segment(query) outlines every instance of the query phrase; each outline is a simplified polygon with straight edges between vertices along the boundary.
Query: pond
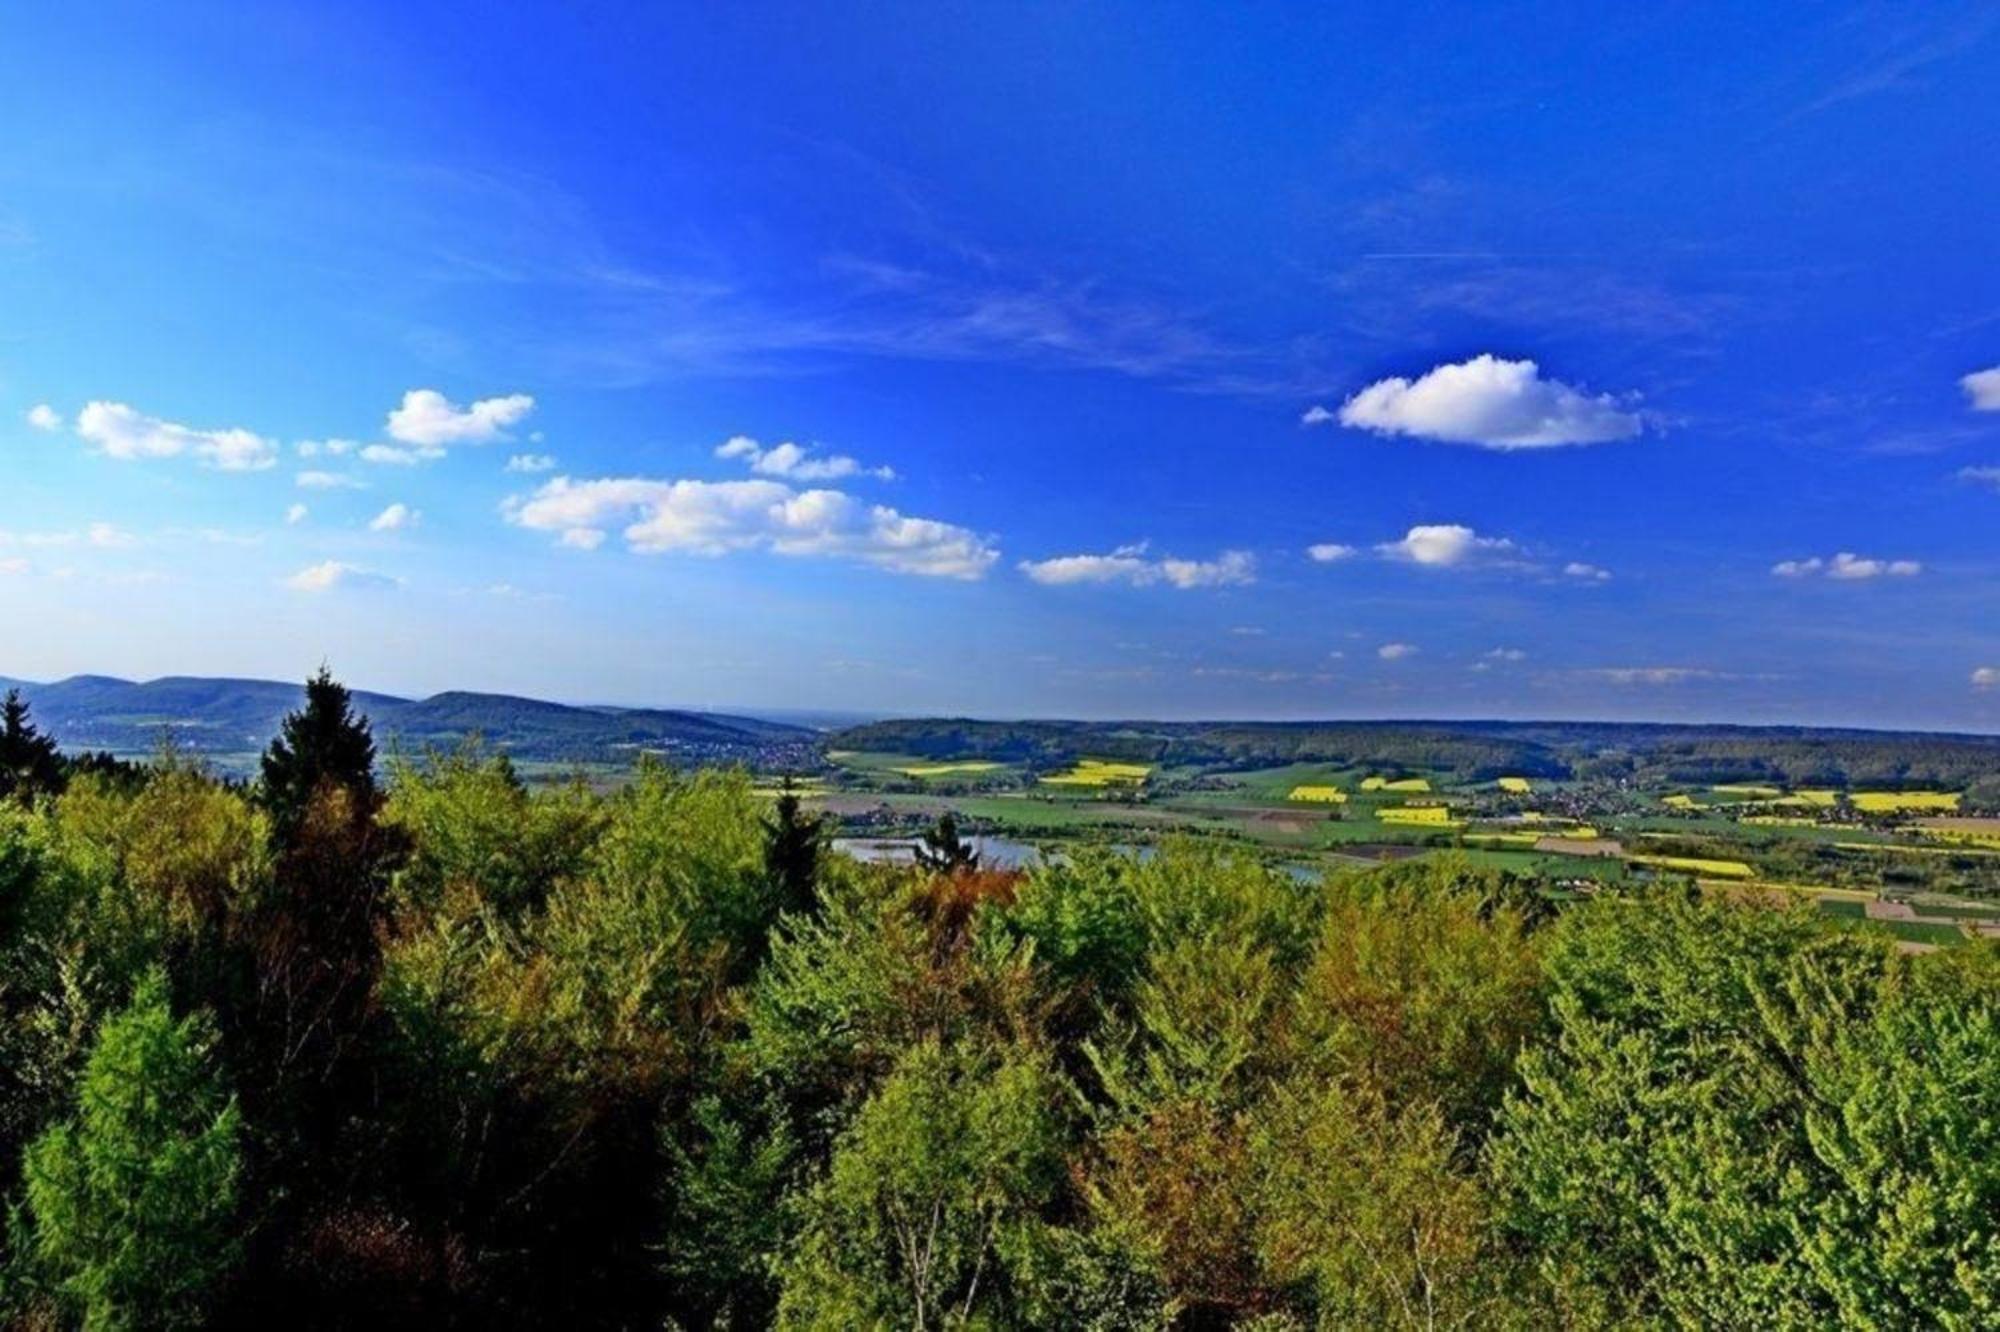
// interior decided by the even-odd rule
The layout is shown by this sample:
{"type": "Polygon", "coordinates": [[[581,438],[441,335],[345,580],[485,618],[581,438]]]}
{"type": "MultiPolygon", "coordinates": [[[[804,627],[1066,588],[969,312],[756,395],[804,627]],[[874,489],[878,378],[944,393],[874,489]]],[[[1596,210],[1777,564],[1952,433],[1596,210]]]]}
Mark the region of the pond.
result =
{"type": "MultiPolygon", "coordinates": [[[[1065,857],[1060,849],[1047,852],[1029,843],[1010,838],[993,836],[974,836],[966,839],[979,855],[982,868],[1006,870],[1029,869],[1050,860],[1061,864],[1065,857]]],[[[862,862],[906,865],[914,863],[918,838],[838,837],[832,841],[833,849],[862,862]]],[[[1279,866],[1290,876],[1303,883],[1317,882],[1324,874],[1325,866],[1293,862],[1279,866]]],[[[1159,853],[1157,847],[1141,844],[1114,844],[1112,850],[1148,861],[1159,853]]]]}
{"type": "MultiPolygon", "coordinates": [[[[833,849],[865,863],[909,864],[914,862],[918,838],[839,837],[833,840],[833,849]]],[[[979,855],[981,867],[993,869],[1027,869],[1040,862],[1042,853],[1031,844],[1003,837],[975,836],[965,839],[979,855]]]]}

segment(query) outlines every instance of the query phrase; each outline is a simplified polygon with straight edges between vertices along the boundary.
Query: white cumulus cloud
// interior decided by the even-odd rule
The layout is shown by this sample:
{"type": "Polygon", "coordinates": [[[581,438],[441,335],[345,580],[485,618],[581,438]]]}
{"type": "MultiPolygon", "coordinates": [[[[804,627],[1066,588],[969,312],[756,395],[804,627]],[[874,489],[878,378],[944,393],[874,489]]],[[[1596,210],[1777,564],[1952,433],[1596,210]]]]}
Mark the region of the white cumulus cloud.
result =
{"type": "Polygon", "coordinates": [[[1122,583],[1133,586],[1167,585],[1183,590],[1248,584],[1255,581],[1255,557],[1243,550],[1226,550],[1209,560],[1193,560],[1173,557],[1151,558],[1144,542],[1117,548],[1109,554],[1076,554],[1020,563],[1019,567],[1032,581],[1049,586],[1122,583]]]}
{"type": "Polygon", "coordinates": [[[1414,525],[1401,540],[1377,544],[1376,549],[1382,556],[1428,567],[1443,568],[1462,567],[1511,552],[1516,548],[1509,539],[1481,536],[1472,528],[1457,524],[1414,525]]]}
{"type": "Polygon", "coordinates": [[[1988,369],[1967,374],[1960,379],[1960,385],[1967,396],[1970,407],[1976,411],[2000,412],[2000,365],[1988,369]]]}
{"type": "Polygon", "coordinates": [[[502,509],[511,523],[533,530],[555,533],[562,545],[590,550],[604,542],[607,528],[618,524],[630,549],[643,554],[678,552],[712,556],[757,548],[788,556],[846,559],[901,573],[968,579],[983,577],[999,552],[970,529],[934,520],[907,516],[888,506],[867,504],[837,490],[796,490],[775,480],[715,481],[632,478],[577,480],[558,476],[528,497],[510,499],[502,509]]]}
{"type": "Polygon", "coordinates": [[[302,503],[294,503],[288,506],[285,515],[285,521],[287,525],[296,525],[304,521],[309,515],[308,507],[302,503]]]}
{"type": "Polygon", "coordinates": [[[1331,563],[1346,560],[1354,556],[1358,552],[1354,546],[1337,543],[1328,542],[1314,544],[1307,548],[1308,557],[1318,563],[1331,563]]]}
{"type": "Polygon", "coordinates": [[[1961,469],[1957,474],[1958,479],[1967,483],[1982,486],[2000,492],[2000,466],[1968,466],[1961,469]]]}
{"type": "Polygon", "coordinates": [[[25,414],[25,418],[29,425],[40,431],[51,432],[61,429],[64,418],[48,403],[39,403],[29,408],[25,414]]]}
{"type": "Polygon", "coordinates": [[[1979,689],[2000,688],[2000,667],[1992,666],[1982,666],[1974,670],[1971,675],[1971,682],[1974,687],[1979,689]]]}
{"type": "Polygon", "coordinates": [[[1505,360],[1485,353],[1462,363],[1440,365],[1415,380],[1396,376],[1373,383],[1348,398],[1337,414],[1340,424],[1385,435],[1397,435],[1498,450],[1514,450],[1600,443],[1632,438],[1643,432],[1643,417],[1609,394],[1592,395],[1556,380],[1543,378],[1534,360],[1505,360]]]}
{"type": "Polygon", "coordinates": [[[285,580],[286,586],[297,591],[319,593],[342,589],[384,589],[399,586],[395,578],[334,560],[329,560],[302,569],[285,580]]]}
{"type": "Polygon", "coordinates": [[[382,532],[404,530],[419,525],[422,514],[401,502],[393,502],[383,509],[368,525],[371,531],[382,532]]]}
{"type": "Polygon", "coordinates": [[[1609,581],[1612,577],[1611,572],[1599,566],[1580,561],[1570,561],[1563,566],[1563,574],[1567,577],[1584,581],[1595,582],[1609,581]]]}
{"type": "Polygon", "coordinates": [[[523,420],[536,405],[533,396],[518,393],[476,401],[462,408],[452,403],[441,393],[432,389],[414,389],[406,392],[400,406],[388,413],[387,432],[394,440],[423,448],[440,448],[459,443],[484,444],[504,437],[507,429],[523,420]]]}
{"type": "Polygon", "coordinates": [[[509,458],[504,468],[505,472],[523,474],[537,474],[554,470],[557,464],[553,456],[546,454],[527,453],[514,455],[509,458]]]}
{"type": "Polygon", "coordinates": [[[192,456],[202,465],[225,471],[253,471],[271,467],[277,459],[278,445],[245,429],[200,430],[146,415],[121,402],[93,401],[87,404],[76,420],[76,433],[111,458],[130,460],[192,456]]]}
{"type": "Polygon", "coordinates": [[[1772,566],[1771,572],[1776,576],[1788,578],[1805,578],[1820,576],[1843,581],[1858,581],[1884,577],[1908,577],[1920,574],[1924,568],[1920,561],[1908,559],[1884,559],[1864,557],[1850,552],[1840,552],[1827,559],[1815,557],[1782,561],[1772,566]]]}
{"type": "Polygon", "coordinates": [[[809,447],[786,441],[767,447],[746,436],[734,436],[715,449],[715,457],[743,461],[756,474],[798,481],[824,481],[863,475],[883,480],[895,480],[895,470],[886,466],[869,467],[849,456],[840,454],[818,455],[809,447]]]}
{"type": "Polygon", "coordinates": [[[1393,662],[1407,659],[1418,654],[1420,650],[1417,646],[1402,642],[1390,642],[1377,647],[1377,657],[1384,661],[1393,662]]]}

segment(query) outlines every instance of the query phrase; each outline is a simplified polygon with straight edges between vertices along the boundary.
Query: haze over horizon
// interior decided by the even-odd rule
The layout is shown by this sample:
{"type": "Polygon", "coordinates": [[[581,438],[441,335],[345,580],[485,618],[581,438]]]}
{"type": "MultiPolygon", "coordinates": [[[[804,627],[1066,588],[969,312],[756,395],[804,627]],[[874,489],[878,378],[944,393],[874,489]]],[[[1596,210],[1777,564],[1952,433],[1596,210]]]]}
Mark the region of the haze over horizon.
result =
{"type": "Polygon", "coordinates": [[[1179,6],[831,11],[770,5],[638,15],[523,6],[482,14],[256,4],[99,8],[20,24],[0,112],[0,580],[0,676],[300,676],[324,659],[352,686],[414,697],[455,689],[643,706],[1028,717],[1700,720],[2000,732],[2000,271],[1990,255],[2000,184],[1980,152],[2000,134],[2000,19],[1988,7],[1854,8],[1814,25],[1776,9],[1718,24],[1573,6],[1366,14],[1179,6]]]}

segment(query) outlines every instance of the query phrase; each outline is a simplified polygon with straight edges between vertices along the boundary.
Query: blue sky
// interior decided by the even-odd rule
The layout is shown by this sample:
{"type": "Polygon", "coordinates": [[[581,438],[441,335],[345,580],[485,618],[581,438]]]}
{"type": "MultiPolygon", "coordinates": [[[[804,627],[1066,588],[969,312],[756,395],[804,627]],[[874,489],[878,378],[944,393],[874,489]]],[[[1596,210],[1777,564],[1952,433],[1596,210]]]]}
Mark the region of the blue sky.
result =
{"type": "Polygon", "coordinates": [[[2000,20],[1988,6],[1053,6],[926,4],[846,6],[107,5],[50,10],[11,25],[0,118],[0,619],[0,675],[302,674],[325,659],[356,684],[419,693],[456,686],[619,702],[1094,716],[1602,716],[2000,727],[2000,372],[2000,98],[2000,20]]]}

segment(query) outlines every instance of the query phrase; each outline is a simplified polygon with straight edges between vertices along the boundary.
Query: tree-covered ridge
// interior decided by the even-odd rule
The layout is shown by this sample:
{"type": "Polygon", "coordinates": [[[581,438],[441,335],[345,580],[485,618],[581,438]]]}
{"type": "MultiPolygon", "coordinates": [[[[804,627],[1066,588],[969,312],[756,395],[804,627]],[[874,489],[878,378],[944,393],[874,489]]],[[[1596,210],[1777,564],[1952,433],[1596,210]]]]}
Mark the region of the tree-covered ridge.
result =
{"type": "MultiPolygon", "coordinates": [[[[627,764],[642,750],[650,749],[697,758],[755,757],[762,751],[807,745],[813,736],[804,728],[752,718],[681,710],[580,706],[498,694],[452,691],[417,700],[355,690],[352,707],[369,719],[382,745],[420,752],[427,747],[451,747],[477,735],[523,759],[627,764]]],[[[245,679],[172,677],[136,682],[101,676],[78,676],[45,684],[0,680],[0,687],[16,687],[50,729],[75,746],[144,754],[157,747],[164,732],[178,747],[216,756],[260,750],[303,699],[297,684],[245,679]]]]}
{"type": "Polygon", "coordinates": [[[877,722],[839,732],[827,740],[831,748],[894,752],[934,759],[977,758],[1060,766],[1084,755],[1173,765],[1260,766],[1310,762],[1388,770],[1431,770],[1476,782],[1507,774],[1547,777],[1594,776],[1663,783],[1769,781],[1782,784],[1880,787],[1941,785],[1959,789],[2000,772],[2000,736],[1882,732],[1843,729],[1635,723],[1444,721],[1306,722],[1105,722],[912,719],[877,722]]]}
{"type": "Polygon", "coordinates": [[[646,766],[620,791],[525,786],[506,757],[472,748],[374,769],[370,738],[344,690],[322,675],[247,788],[168,759],[127,777],[82,771],[0,802],[0,1193],[8,1202],[0,1313],[15,1326],[1220,1328],[1991,1327],[2000,1312],[2000,944],[1913,955],[1801,912],[1668,886],[1560,903],[1503,874],[1444,858],[1306,882],[1217,843],[1170,842],[1148,857],[1088,846],[1023,874],[980,866],[953,827],[935,828],[921,866],[863,865],[833,852],[793,792],[763,798],[740,770],[646,766]]]}

